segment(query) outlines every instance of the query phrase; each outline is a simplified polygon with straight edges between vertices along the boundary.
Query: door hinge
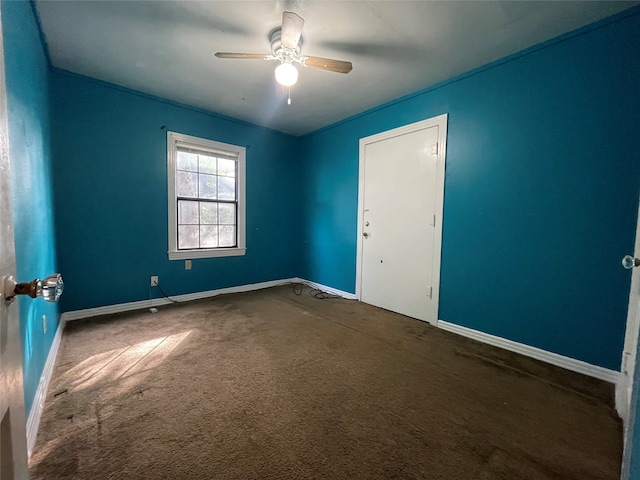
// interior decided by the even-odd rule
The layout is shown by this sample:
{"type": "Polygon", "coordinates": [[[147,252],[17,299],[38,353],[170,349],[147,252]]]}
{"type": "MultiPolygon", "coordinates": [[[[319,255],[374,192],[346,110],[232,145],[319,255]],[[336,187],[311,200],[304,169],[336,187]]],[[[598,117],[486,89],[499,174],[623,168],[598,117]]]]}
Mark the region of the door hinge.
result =
{"type": "Polygon", "coordinates": [[[428,295],[430,299],[432,299],[433,289],[433,287],[432,286],[428,286],[427,289],[428,295]]]}
{"type": "Polygon", "coordinates": [[[438,153],[438,144],[437,142],[431,146],[431,154],[433,155],[437,155],[438,153]]]}

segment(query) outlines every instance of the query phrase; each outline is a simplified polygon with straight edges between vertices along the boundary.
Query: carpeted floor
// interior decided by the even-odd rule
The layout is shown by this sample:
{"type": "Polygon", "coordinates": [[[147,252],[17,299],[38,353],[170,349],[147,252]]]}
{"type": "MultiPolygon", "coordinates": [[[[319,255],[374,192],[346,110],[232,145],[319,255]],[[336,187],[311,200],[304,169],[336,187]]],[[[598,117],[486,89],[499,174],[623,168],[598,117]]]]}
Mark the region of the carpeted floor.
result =
{"type": "Polygon", "coordinates": [[[618,479],[622,448],[621,425],[612,406],[613,386],[451,334],[415,320],[349,300],[316,300],[305,291],[297,297],[289,286],[162,307],[157,314],[141,311],[67,323],[31,463],[32,479],[460,479],[560,479],[565,480],[618,479]]]}

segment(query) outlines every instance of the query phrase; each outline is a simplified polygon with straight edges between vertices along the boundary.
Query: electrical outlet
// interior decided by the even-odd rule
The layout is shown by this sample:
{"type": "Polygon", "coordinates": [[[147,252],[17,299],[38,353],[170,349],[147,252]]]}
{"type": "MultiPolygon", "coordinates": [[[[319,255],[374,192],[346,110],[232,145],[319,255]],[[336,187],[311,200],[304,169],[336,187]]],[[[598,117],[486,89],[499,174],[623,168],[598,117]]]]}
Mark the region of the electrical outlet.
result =
{"type": "Polygon", "coordinates": [[[42,318],[43,333],[46,334],[47,330],[47,324],[46,315],[43,315],[42,318]]]}
{"type": "Polygon", "coordinates": [[[158,286],[159,281],[158,280],[158,276],[151,276],[150,282],[150,286],[158,286]]]}
{"type": "Polygon", "coordinates": [[[185,270],[191,270],[192,266],[192,261],[190,260],[185,260],[185,270]]]}

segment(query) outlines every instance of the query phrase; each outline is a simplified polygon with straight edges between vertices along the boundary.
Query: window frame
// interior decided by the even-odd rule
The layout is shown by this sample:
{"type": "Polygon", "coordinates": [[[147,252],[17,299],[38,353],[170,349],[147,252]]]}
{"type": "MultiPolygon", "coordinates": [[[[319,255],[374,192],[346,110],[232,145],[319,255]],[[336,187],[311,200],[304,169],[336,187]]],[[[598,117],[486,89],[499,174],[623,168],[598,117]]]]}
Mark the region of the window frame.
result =
{"type": "Polygon", "coordinates": [[[196,137],[175,132],[167,131],[167,138],[168,222],[168,260],[174,260],[236,256],[246,255],[246,220],[245,197],[246,173],[246,148],[239,146],[196,137]],[[178,206],[176,186],[176,164],[178,144],[189,147],[234,155],[237,155],[237,222],[236,226],[237,246],[233,247],[199,248],[191,249],[178,249],[178,206]]]}

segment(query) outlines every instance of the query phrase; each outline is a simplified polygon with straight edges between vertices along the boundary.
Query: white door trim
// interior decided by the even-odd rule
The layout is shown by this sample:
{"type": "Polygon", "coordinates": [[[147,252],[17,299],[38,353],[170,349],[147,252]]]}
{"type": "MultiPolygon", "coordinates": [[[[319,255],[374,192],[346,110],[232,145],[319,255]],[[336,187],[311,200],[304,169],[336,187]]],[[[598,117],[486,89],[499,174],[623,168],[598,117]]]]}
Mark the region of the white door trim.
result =
{"type": "MultiPolygon", "coordinates": [[[[431,118],[360,139],[359,144],[359,172],[358,195],[357,242],[356,283],[356,296],[358,300],[362,300],[362,294],[361,290],[362,280],[363,217],[364,201],[364,189],[365,147],[370,144],[433,127],[438,125],[438,143],[436,177],[435,221],[433,257],[433,298],[437,306],[439,299],[442,235],[442,228],[444,193],[444,182],[448,113],[431,118]]],[[[433,325],[436,325],[438,316],[433,321],[433,325]]]]}

